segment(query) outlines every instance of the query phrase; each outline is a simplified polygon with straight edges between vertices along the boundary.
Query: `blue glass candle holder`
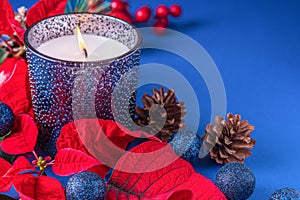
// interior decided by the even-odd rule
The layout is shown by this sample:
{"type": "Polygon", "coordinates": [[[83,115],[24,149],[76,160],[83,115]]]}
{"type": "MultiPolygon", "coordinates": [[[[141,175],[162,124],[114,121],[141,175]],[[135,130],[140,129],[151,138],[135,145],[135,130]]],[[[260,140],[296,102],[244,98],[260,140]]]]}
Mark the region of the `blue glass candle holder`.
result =
{"type": "MultiPolygon", "coordinates": [[[[134,110],[135,104],[135,96],[132,92],[137,87],[138,81],[138,72],[136,66],[139,66],[140,54],[141,35],[135,27],[123,21],[116,18],[104,15],[87,13],[74,13],[55,16],[44,19],[32,25],[25,33],[25,41],[28,64],[31,93],[35,119],[39,128],[39,135],[38,142],[41,148],[48,154],[52,156],[56,155],[56,142],[61,129],[64,125],[77,119],[97,117],[103,119],[114,119],[112,111],[111,99],[113,91],[121,78],[124,83],[124,75],[129,72],[132,74],[125,79],[125,84],[121,90],[120,98],[128,98],[130,94],[130,102],[124,106],[128,107],[129,112],[134,110]],[[82,33],[96,35],[106,37],[117,41],[129,48],[128,52],[105,60],[87,61],[77,61],[58,59],[40,52],[37,48],[46,42],[64,36],[73,35],[77,25],[80,27],[82,33]]],[[[131,119],[124,119],[125,125],[127,120],[130,125],[131,119]]],[[[124,114],[124,118],[129,115],[124,114]]]]}

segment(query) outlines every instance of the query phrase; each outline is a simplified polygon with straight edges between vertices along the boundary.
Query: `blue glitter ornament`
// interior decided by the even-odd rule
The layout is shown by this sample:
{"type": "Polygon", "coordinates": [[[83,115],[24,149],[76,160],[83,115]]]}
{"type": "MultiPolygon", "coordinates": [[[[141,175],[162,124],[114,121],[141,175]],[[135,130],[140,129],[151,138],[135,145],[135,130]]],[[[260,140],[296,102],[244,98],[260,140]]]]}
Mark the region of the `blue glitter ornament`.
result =
{"type": "Polygon", "coordinates": [[[282,188],[275,191],[269,198],[269,200],[300,200],[300,192],[294,189],[286,187],[287,188],[282,188]]]}
{"type": "Polygon", "coordinates": [[[97,174],[90,172],[82,172],[71,177],[68,181],[66,187],[66,199],[69,200],[82,200],[86,199],[93,200],[104,200],[106,195],[106,187],[102,179],[97,174]]]}
{"type": "Polygon", "coordinates": [[[198,135],[191,131],[183,130],[179,130],[176,134],[172,135],[170,139],[170,143],[175,153],[182,158],[186,160],[192,164],[196,163],[199,158],[198,157],[199,151],[201,147],[202,141],[200,137],[198,135]]]}
{"type": "Polygon", "coordinates": [[[5,103],[1,102],[0,103],[0,137],[2,137],[8,134],[12,129],[14,125],[14,116],[12,111],[5,103]]]}
{"type": "Polygon", "coordinates": [[[253,193],[255,188],[256,180],[253,172],[246,166],[244,164],[233,162],[234,163],[229,163],[223,166],[218,172],[216,176],[216,184],[219,188],[229,200],[245,200],[249,198],[253,193]]]}

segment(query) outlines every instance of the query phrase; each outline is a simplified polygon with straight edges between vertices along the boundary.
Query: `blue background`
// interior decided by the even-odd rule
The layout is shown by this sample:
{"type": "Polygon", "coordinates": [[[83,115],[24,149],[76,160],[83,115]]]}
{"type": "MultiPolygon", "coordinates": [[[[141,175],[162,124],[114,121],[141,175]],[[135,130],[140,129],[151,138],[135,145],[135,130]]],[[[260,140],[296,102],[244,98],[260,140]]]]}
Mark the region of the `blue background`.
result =
{"type": "MultiPolygon", "coordinates": [[[[300,163],[299,159],[300,151],[299,145],[300,137],[299,125],[300,79],[300,0],[246,0],[242,1],[234,0],[217,0],[213,1],[207,0],[188,0],[182,1],[168,0],[134,1],[130,2],[132,12],[142,5],[147,4],[153,8],[162,3],[169,5],[173,3],[180,3],[184,10],[183,16],[178,19],[172,19],[169,28],[179,31],[191,37],[203,46],[210,55],[218,67],[225,85],[227,98],[227,111],[241,114],[243,119],[248,119],[251,124],[255,125],[255,130],[251,135],[258,142],[253,151],[253,155],[246,160],[245,164],[254,171],[257,181],[256,189],[250,199],[266,199],[275,189],[287,186],[300,190],[300,163]]],[[[199,124],[198,134],[202,135],[205,129],[206,124],[210,122],[210,99],[208,91],[201,76],[190,76],[192,67],[184,60],[166,52],[151,50],[145,50],[142,55],[142,63],[157,62],[173,67],[184,74],[190,81],[197,93],[201,106],[201,118],[199,124]]],[[[213,180],[220,166],[208,158],[202,160],[195,166],[200,173],[213,180]]],[[[10,0],[15,10],[22,5],[30,7],[36,0],[10,0]]]]}

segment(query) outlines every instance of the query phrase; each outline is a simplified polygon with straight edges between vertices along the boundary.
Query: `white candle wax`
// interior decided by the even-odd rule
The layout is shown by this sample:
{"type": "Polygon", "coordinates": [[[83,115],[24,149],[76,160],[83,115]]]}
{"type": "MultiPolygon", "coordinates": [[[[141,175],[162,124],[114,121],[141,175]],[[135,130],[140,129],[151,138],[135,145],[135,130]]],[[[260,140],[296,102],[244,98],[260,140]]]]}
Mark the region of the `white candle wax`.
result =
{"type": "Polygon", "coordinates": [[[89,57],[86,58],[80,49],[78,43],[76,35],[64,36],[47,41],[37,48],[38,51],[43,54],[57,59],[71,61],[97,61],[117,57],[129,51],[129,48],[117,41],[112,39],[100,36],[87,34],[83,34],[83,38],[86,45],[87,52],[89,57]]]}

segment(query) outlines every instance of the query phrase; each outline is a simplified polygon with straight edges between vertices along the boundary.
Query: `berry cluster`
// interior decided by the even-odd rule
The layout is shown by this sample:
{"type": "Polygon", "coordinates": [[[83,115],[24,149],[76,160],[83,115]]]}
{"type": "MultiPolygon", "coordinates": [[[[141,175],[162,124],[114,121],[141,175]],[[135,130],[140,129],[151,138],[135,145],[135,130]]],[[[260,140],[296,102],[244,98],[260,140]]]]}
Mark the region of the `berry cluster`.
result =
{"type": "MultiPolygon", "coordinates": [[[[166,28],[168,26],[169,22],[168,16],[170,15],[174,17],[178,17],[182,14],[182,10],[180,6],[178,4],[174,4],[169,7],[169,8],[165,5],[160,5],[156,8],[155,13],[155,22],[153,26],[156,33],[160,34],[164,33],[164,28],[166,28]]],[[[151,8],[148,6],[143,6],[137,10],[135,14],[135,21],[138,22],[146,22],[150,20],[151,16],[151,8]]]]}
{"type": "MultiPolygon", "coordinates": [[[[170,15],[174,17],[178,17],[182,14],[182,10],[180,6],[178,4],[174,4],[169,7],[165,5],[160,5],[156,8],[154,17],[155,21],[153,25],[155,33],[161,34],[164,33],[164,28],[168,27],[169,21],[168,16],[170,15]]],[[[129,11],[128,12],[129,4],[126,0],[112,0],[111,5],[111,12],[109,13],[108,14],[126,21],[132,24],[133,22],[133,18],[129,11]]],[[[150,7],[148,6],[141,6],[135,13],[135,17],[134,22],[137,23],[147,23],[151,18],[152,11],[150,7]]]]}
{"type": "Polygon", "coordinates": [[[132,17],[129,11],[128,12],[129,5],[127,1],[117,0],[112,0],[111,5],[111,12],[107,14],[109,14],[111,16],[119,18],[123,20],[127,21],[127,22],[132,24],[132,17]]]}

